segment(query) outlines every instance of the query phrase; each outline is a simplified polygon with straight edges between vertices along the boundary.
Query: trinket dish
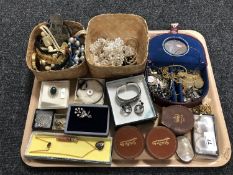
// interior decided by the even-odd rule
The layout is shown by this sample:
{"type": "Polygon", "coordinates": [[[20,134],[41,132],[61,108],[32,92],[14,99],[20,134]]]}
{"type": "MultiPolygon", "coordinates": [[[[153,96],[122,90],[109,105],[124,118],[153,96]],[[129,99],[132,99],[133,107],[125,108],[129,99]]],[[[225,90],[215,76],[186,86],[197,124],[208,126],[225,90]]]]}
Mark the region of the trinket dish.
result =
{"type": "Polygon", "coordinates": [[[187,163],[191,162],[194,157],[194,152],[192,146],[192,144],[191,144],[189,139],[185,136],[181,136],[177,137],[177,142],[178,144],[176,152],[178,157],[180,158],[180,160],[186,163],[187,163]]]}
{"type": "Polygon", "coordinates": [[[85,78],[78,78],[77,81],[75,95],[74,103],[77,104],[104,104],[105,82],[105,80],[103,79],[85,78]]]}

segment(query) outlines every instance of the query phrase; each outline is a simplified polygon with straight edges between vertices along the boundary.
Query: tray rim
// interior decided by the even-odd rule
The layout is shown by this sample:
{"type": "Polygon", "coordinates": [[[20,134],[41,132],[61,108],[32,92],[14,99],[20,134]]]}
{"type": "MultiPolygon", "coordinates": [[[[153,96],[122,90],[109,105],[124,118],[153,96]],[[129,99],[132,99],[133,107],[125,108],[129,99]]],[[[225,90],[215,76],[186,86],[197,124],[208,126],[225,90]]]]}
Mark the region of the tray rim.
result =
{"type": "MultiPolygon", "coordinates": [[[[24,153],[28,138],[28,130],[31,134],[31,128],[30,122],[31,124],[30,113],[34,110],[33,106],[35,106],[33,99],[35,98],[33,95],[38,87],[35,86],[40,82],[35,78],[34,80],[32,92],[29,105],[28,112],[26,120],[22,142],[20,150],[20,155],[23,162],[27,165],[31,167],[210,167],[210,165],[205,165],[203,160],[203,164],[194,165],[196,163],[185,164],[178,161],[176,164],[169,164],[159,163],[154,160],[148,160],[144,161],[142,160],[138,160],[127,162],[122,163],[118,165],[117,162],[122,160],[117,160],[113,161],[111,165],[94,164],[72,164],[68,162],[53,162],[50,164],[48,164],[44,161],[32,161],[24,157],[24,153]]],[[[232,151],[228,133],[224,116],[223,115],[222,109],[216,85],[208,51],[207,47],[206,42],[202,34],[194,30],[179,30],[179,33],[190,35],[194,36],[200,40],[205,50],[208,65],[207,70],[208,68],[208,76],[211,83],[213,92],[215,95],[215,101],[212,102],[217,106],[217,109],[220,119],[219,119],[221,127],[221,132],[225,137],[223,153],[216,161],[211,164],[211,167],[220,167],[226,165],[230,160],[232,151]]],[[[150,38],[157,35],[169,32],[169,30],[149,30],[149,34],[150,38]]],[[[206,160],[207,162],[210,160],[206,160]]]]}

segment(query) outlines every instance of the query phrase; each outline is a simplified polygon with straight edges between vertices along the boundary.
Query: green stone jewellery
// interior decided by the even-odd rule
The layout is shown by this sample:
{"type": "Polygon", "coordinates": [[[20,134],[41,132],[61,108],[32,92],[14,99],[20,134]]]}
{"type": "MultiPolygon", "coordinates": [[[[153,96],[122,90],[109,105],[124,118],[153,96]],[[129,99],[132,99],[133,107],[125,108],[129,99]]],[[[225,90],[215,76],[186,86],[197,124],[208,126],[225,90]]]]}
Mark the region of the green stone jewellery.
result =
{"type": "Polygon", "coordinates": [[[54,86],[50,88],[50,94],[52,95],[56,95],[57,91],[57,88],[54,86]]]}
{"type": "Polygon", "coordinates": [[[52,86],[49,90],[49,94],[51,97],[55,97],[58,93],[58,90],[56,86],[52,86]]]}

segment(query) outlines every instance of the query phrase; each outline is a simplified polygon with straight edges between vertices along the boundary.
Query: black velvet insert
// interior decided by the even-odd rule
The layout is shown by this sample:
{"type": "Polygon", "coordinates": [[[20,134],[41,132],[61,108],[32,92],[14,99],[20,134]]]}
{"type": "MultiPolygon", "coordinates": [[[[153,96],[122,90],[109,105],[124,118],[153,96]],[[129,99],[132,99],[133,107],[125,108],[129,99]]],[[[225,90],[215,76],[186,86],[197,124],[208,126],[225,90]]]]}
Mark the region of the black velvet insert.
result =
{"type": "Polygon", "coordinates": [[[71,106],[69,111],[68,118],[67,128],[67,132],[77,132],[77,134],[83,134],[80,132],[86,132],[91,134],[89,135],[94,135],[91,133],[95,133],[105,134],[107,131],[109,123],[108,114],[109,113],[108,110],[109,110],[107,106],[102,107],[90,106],[71,106]],[[84,109],[87,113],[90,112],[91,118],[87,117],[82,118],[77,116],[77,115],[75,112],[79,107],[84,109]]]}

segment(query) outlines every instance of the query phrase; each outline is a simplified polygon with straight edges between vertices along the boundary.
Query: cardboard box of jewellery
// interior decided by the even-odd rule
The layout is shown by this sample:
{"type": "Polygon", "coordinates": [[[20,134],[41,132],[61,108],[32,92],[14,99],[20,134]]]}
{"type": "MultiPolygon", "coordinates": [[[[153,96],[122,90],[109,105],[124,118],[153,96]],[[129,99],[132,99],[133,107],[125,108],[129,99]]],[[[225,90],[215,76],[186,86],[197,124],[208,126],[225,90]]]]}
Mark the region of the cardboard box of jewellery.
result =
{"type": "Polygon", "coordinates": [[[149,62],[148,67],[146,71],[146,77],[151,95],[154,102],[160,106],[179,105],[183,105],[189,107],[193,107],[201,103],[202,99],[207,95],[209,88],[209,83],[207,69],[206,53],[202,44],[198,39],[193,37],[186,34],[180,34],[178,28],[178,24],[172,24],[170,32],[160,35],[154,37],[150,39],[149,44],[149,48],[148,52],[149,58],[149,62]]]}
{"type": "Polygon", "coordinates": [[[110,116],[109,107],[106,105],[99,105],[95,104],[85,105],[81,105],[71,104],[73,105],[69,105],[68,109],[67,116],[65,131],[66,134],[86,135],[95,136],[107,136],[109,132],[109,124],[110,116]]]}
{"type": "Polygon", "coordinates": [[[42,160],[58,161],[69,162],[77,162],[90,163],[107,164],[111,164],[112,158],[112,137],[95,137],[79,136],[75,136],[65,135],[61,133],[35,132],[32,132],[26,149],[24,155],[30,160],[35,160],[33,159],[42,160]]]}
{"type": "MultiPolygon", "coordinates": [[[[130,75],[144,72],[147,60],[148,42],[148,27],[145,19],[140,16],[131,14],[102,14],[92,18],[88,23],[87,32],[85,43],[85,48],[86,58],[90,73],[92,77],[101,78],[108,78],[125,77],[130,75]],[[107,59],[100,60],[100,54],[99,56],[92,52],[92,48],[100,48],[103,47],[98,45],[100,44],[95,42],[106,40],[116,41],[116,39],[118,40],[117,45],[124,43],[124,45],[129,46],[135,52],[129,56],[124,57],[124,61],[122,60],[116,60],[116,56],[114,56],[111,50],[112,55],[106,56],[109,58],[113,57],[115,59],[111,59],[107,64],[107,59]],[[92,44],[96,43],[96,47],[92,44]],[[127,60],[125,59],[130,59],[131,61],[127,60]]],[[[111,46],[105,46],[105,50],[111,46]]],[[[103,51],[97,51],[99,53],[103,51]]],[[[123,53],[119,51],[118,53],[123,53]]],[[[120,57],[118,55],[117,59],[120,57]]]]}
{"type": "Polygon", "coordinates": [[[132,123],[141,123],[150,120],[155,120],[157,117],[157,112],[151,99],[150,96],[147,85],[146,86],[145,77],[142,75],[137,75],[139,76],[134,76],[115,80],[106,82],[106,87],[110,102],[115,125],[116,127],[132,123]]]}
{"type": "MultiPolygon", "coordinates": [[[[82,62],[82,63],[69,68],[59,70],[55,70],[41,71],[33,69],[32,60],[33,54],[36,53],[36,48],[35,44],[38,36],[40,35],[42,31],[41,32],[40,26],[45,25],[48,23],[44,22],[35,26],[30,35],[28,45],[26,56],[26,62],[28,67],[33,73],[37,79],[37,80],[41,81],[46,80],[51,80],[70,79],[80,77],[84,77],[87,73],[88,72],[88,68],[86,62],[87,61],[82,62]]],[[[84,29],[84,28],[80,23],[72,21],[64,21],[64,25],[68,26],[71,31],[71,36],[73,36],[79,31],[84,29]]],[[[67,40],[69,39],[68,37],[67,40]]]]}

